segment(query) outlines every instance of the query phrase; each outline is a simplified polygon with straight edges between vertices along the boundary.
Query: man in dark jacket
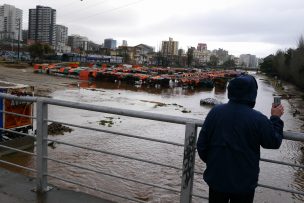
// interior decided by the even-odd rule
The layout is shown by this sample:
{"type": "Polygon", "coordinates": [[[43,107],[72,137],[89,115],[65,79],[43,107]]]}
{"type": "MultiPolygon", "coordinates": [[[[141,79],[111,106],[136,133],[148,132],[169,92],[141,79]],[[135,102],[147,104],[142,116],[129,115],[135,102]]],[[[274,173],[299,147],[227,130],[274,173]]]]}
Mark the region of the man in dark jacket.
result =
{"type": "Polygon", "coordinates": [[[253,109],[256,99],[258,86],[254,77],[249,75],[242,75],[230,81],[228,88],[228,93],[229,103],[215,106],[208,114],[199,135],[197,143],[197,150],[200,157],[206,164],[206,169],[204,173],[204,179],[209,186],[209,203],[253,203],[255,189],[258,181],[260,152],[260,146],[269,149],[278,149],[281,144],[283,136],[283,122],[280,118],[284,112],[283,105],[272,106],[270,119],[261,113],[253,109]]]}

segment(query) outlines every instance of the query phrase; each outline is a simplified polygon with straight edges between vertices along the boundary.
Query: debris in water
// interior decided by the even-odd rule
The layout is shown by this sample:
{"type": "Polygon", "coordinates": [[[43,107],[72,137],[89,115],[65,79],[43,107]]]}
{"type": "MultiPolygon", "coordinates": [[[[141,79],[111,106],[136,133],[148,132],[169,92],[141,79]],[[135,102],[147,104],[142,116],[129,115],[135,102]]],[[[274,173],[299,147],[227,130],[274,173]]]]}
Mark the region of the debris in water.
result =
{"type": "Polygon", "coordinates": [[[181,107],[179,108],[183,108],[183,106],[181,105],[175,104],[177,103],[174,103],[170,105],[181,107]]]}
{"type": "Polygon", "coordinates": [[[159,102],[160,103],[155,104],[154,108],[160,107],[167,106],[167,104],[159,102]]]}
{"type": "Polygon", "coordinates": [[[111,126],[115,123],[111,120],[101,120],[99,121],[99,125],[107,126],[106,125],[109,127],[113,127],[111,126]]]}
{"type": "Polygon", "coordinates": [[[164,103],[155,101],[144,100],[140,100],[140,101],[145,102],[156,104],[154,106],[154,108],[166,106],[174,106],[179,108],[175,108],[175,110],[179,110],[183,113],[191,113],[191,110],[186,110],[184,106],[180,105],[175,103],[169,104],[164,103]]]}
{"type": "Polygon", "coordinates": [[[184,109],[180,112],[185,113],[191,113],[191,110],[188,110],[184,109]]]}
{"type": "Polygon", "coordinates": [[[52,141],[53,142],[49,142],[48,145],[49,146],[53,149],[57,148],[56,147],[56,142],[52,141]]]}
{"type": "Polygon", "coordinates": [[[300,114],[300,111],[298,109],[295,109],[294,113],[293,111],[293,117],[295,117],[295,116],[300,114]]]}
{"type": "Polygon", "coordinates": [[[69,132],[70,133],[73,129],[70,128],[63,125],[59,123],[52,123],[48,125],[48,134],[51,135],[64,135],[65,132],[69,132]]]}
{"type": "Polygon", "coordinates": [[[184,108],[183,107],[182,105],[175,104],[177,103],[168,104],[161,102],[154,101],[144,100],[139,100],[143,102],[151,103],[155,104],[154,108],[166,106],[171,106],[169,105],[174,106],[176,106],[180,108],[184,108]]]}
{"type": "Polygon", "coordinates": [[[139,100],[142,102],[146,102],[155,104],[154,108],[165,106],[168,104],[166,104],[161,102],[153,101],[143,100],[139,100]]]}
{"type": "MultiPolygon", "coordinates": [[[[105,119],[98,121],[99,125],[107,126],[108,127],[112,127],[115,123],[114,124],[114,119],[120,119],[120,117],[116,118],[108,116],[108,117],[106,116],[104,117],[105,119]]],[[[121,120],[120,123],[122,122],[121,120]]]]}
{"type": "Polygon", "coordinates": [[[106,91],[96,88],[85,88],[88,90],[93,91],[106,92],[106,91]]]}
{"type": "Polygon", "coordinates": [[[212,106],[220,104],[223,104],[221,102],[213,98],[208,98],[204,99],[201,99],[200,101],[200,105],[208,105],[212,106]]]}

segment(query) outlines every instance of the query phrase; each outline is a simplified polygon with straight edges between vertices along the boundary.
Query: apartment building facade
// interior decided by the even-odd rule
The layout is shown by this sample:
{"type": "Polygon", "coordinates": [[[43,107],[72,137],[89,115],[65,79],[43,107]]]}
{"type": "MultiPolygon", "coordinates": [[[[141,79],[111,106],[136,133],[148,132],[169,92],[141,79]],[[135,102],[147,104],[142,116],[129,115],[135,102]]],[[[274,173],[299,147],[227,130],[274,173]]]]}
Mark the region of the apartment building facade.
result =
{"type": "Polygon", "coordinates": [[[78,35],[70,35],[72,36],[68,36],[68,45],[71,47],[72,51],[87,51],[88,49],[88,45],[89,39],[87,37],[78,35]]]}
{"type": "Polygon", "coordinates": [[[22,42],[22,29],[23,11],[21,10],[12,5],[4,4],[0,6],[0,40],[11,39],[18,40],[18,37],[22,42]]]}
{"type": "Polygon", "coordinates": [[[198,51],[202,52],[207,50],[207,44],[205,43],[198,43],[197,47],[197,51],[198,51]]]}
{"type": "Polygon", "coordinates": [[[116,49],[117,47],[117,41],[111,38],[107,38],[109,39],[104,39],[104,48],[112,49],[116,49]]]}
{"type": "Polygon", "coordinates": [[[29,40],[32,40],[36,42],[45,43],[51,45],[56,46],[56,10],[49,7],[41,6],[37,5],[35,9],[29,9],[29,17],[28,36],[29,40]]]}
{"type": "Polygon", "coordinates": [[[178,41],[174,41],[173,38],[169,38],[169,41],[162,41],[162,44],[161,51],[164,56],[177,56],[178,54],[178,43],[179,45],[178,41]]]}
{"type": "Polygon", "coordinates": [[[258,61],[255,55],[247,54],[243,54],[241,55],[240,56],[239,61],[240,65],[246,68],[253,68],[253,69],[258,67],[258,61]]]}
{"type": "Polygon", "coordinates": [[[56,24],[56,45],[55,50],[62,53],[67,53],[71,52],[71,47],[66,45],[68,44],[68,28],[65,26],[56,24]]]}

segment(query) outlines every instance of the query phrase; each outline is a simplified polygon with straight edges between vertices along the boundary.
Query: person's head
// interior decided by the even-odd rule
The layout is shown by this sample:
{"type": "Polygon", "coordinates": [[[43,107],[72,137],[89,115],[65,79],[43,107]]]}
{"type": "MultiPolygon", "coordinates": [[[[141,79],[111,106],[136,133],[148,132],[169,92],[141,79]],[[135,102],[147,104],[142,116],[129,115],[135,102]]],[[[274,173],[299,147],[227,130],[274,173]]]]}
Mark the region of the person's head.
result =
{"type": "Polygon", "coordinates": [[[235,102],[249,105],[252,109],[255,105],[257,94],[258,87],[256,79],[253,76],[249,75],[241,75],[229,81],[228,90],[228,96],[229,100],[235,102]]]}

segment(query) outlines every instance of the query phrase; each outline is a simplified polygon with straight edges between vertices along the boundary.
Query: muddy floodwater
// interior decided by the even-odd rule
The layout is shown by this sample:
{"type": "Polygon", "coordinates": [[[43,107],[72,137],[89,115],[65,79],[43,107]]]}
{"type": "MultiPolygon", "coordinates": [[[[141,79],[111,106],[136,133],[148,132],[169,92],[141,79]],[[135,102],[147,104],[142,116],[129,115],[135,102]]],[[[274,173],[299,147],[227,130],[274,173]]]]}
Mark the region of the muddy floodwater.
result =
{"type": "MultiPolygon", "coordinates": [[[[98,83],[78,82],[72,79],[70,84],[48,94],[53,98],[90,104],[171,115],[201,119],[205,118],[211,107],[200,106],[200,99],[209,98],[214,98],[222,102],[228,102],[226,90],[212,89],[195,90],[178,88],[162,89],[132,86],[118,83],[108,83],[102,82],[98,83]]],[[[181,171],[138,161],[72,147],[61,144],[54,144],[48,148],[50,157],[118,176],[131,178],[148,183],[180,190],[181,178],[181,171]]],[[[132,134],[139,136],[164,140],[184,144],[185,127],[180,125],[94,112],[54,106],[49,106],[49,119],[80,125],[132,134]]],[[[73,130],[62,135],[49,135],[54,139],[105,151],[162,163],[182,168],[183,148],[176,146],[92,131],[72,127],[73,130]]],[[[149,202],[179,202],[179,195],[173,192],[155,188],[132,182],[83,170],[49,161],[49,173],[70,180],[111,192],[149,202]]],[[[259,87],[256,109],[269,116],[274,94],[285,94],[282,101],[286,111],[282,118],[285,122],[284,130],[303,131],[303,94],[291,85],[284,84],[284,90],[280,87],[276,89],[267,77],[254,74],[257,79],[259,87]]],[[[269,163],[261,162],[260,166],[261,170],[259,179],[260,183],[304,192],[304,173],[302,169],[269,163]]],[[[294,163],[303,164],[304,160],[303,143],[284,140],[280,150],[262,150],[261,157],[294,163]]],[[[254,202],[304,202],[304,197],[263,188],[257,188],[254,202]]],[[[49,178],[50,183],[64,187],[81,191],[119,202],[129,202],[123,199],[49,178]]],[[[195,174],[193,193],[208,197],[208,188],[202,179],[202,175],[195,174]]],[[[31,167],[35,165],[35,159],[27,155],[15,154],[4,158],[31,167]]],[[[195,171],[202,173],[205,167],[196,155],[196,162],[195,171]]],[[[205,200],[194,197],[192,202],[207,202],[205,200]]],[[[24,171],[16,170],[20,172],[25,173],[24,171]]]]}

